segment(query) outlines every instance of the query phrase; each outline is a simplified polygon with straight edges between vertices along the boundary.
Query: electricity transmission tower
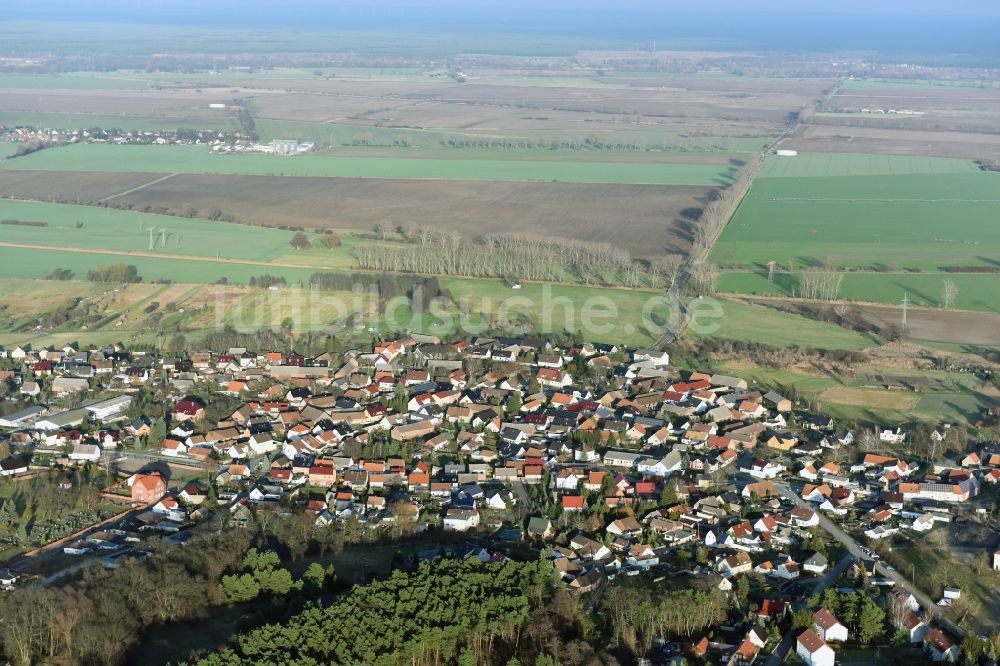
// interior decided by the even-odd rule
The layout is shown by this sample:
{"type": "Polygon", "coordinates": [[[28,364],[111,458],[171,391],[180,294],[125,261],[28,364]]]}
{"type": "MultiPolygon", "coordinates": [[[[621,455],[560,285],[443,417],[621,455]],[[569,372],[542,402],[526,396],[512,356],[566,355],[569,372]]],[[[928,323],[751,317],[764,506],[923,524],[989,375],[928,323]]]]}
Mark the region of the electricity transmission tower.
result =
{"type": "Polygon", "coordinates": [[[908,297],[906,292],[904,290],[904,296],[901,302],[902,308],[902,312],[901,325],[904,330],[907,328],[907,311],[909,303],[908,297]]]}
{"type": "Polygon", "coordinates": [[[768,282],[773,282],[775,268],[776,262],[772,260],[768,262],[768,282]]]}

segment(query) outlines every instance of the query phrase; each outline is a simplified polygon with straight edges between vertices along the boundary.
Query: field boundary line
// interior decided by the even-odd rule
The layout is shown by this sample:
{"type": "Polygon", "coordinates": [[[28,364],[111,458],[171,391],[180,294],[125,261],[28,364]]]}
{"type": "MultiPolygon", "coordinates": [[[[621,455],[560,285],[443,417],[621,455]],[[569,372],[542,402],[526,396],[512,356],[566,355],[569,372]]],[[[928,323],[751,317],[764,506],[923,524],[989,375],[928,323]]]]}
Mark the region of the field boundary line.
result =
{"type": "Polygon", "coordinates": [[[99,199],[98,202],[104,202],[134,193],[145,188],[165,181],[179,174],[175,172],[160,177],[148,182],[119,193],[99,199]]]}

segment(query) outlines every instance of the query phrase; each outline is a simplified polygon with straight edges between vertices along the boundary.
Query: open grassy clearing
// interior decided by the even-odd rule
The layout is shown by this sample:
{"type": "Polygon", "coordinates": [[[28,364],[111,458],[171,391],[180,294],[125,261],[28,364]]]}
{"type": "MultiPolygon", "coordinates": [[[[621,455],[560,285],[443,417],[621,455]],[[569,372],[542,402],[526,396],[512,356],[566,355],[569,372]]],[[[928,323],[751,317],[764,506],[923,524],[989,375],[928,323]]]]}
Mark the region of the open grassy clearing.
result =
{"type": "Polygon", "coordinates": [[[980,611],[971,618],[973,626],[985,632],[995,628],[1000,618],[1000,592],[997,587],[998,574],[988,569],[977,575],[969,563],[969,554],[953,551],[947,544],[943,546],[930,546],[896,539],[892,545],[892,555],[888,557],[902,575],[913,580],[918,587],[934,599],[940,598],[944,587],[954,586],[961,589],[963,598],[972,597],[978,605],[980,611]]]}
{"type": "Polygon", "coordinates": [[[787,347],[839,350],[858,350],[874,345],[873,339],[861,334],[832,324],[810,320],[803,317],[731,299],[717,299],[720,309],[714,312],[710,304],[701,306],[696,301],[691,304],[696,313],[703,307],[703,314],[696,318],[689,330],[695,337],[730,339],[787,347]]]}
{"type": "Polygon", "coordinates": [[[895,393],[880,390],[834,386],[824,391],[819,395],[819,399],[825,402],[831,402],[847,406],[854,406],[869,407],[877,409],[885,409],[908,410],[913,409],[919,401],[919,397],[913,394],[895,393]]]}
{"type": "MultiPolygon", "coordinates": [[[[953,307],[960,310],[995,313],[1000,311],[1000,294],[997,290],[998,275],[988,273],[978,274],[930,273],[890,273],[854,272],[845,274],[838,295],[841,300],[899,305],[905,294],[911,305],[938,308],[942,305],[944,282],[948,280],[954,283],[959,290],[953,307]]],[[[800,292],[799,274],[795,273],[777,273],[773,282],[768,282],[766,271],[751,272],[726,272],[721,275],[718,286],[722,293],[791,296],[800,292]]]]}
{"type": "Polygon", "coordinates": [[[645,164],[558,162],[538,162],[523,160],[453,160],[374,158],[307,155],[289,157],[251,154],[227,155],[212,154],[205,146],[124,146],[93,144],[79,144],[39,152],[14,160],[5,161],[0,168],[69,171],[139,171],[169,173],[200,173],[364,178],[529,181],[547,181],[692,185],[715,185],[727,183],[731,167],[721,165],[681,164],[645,164]]]}
{"type": "Polygon", "coordinates": [[[191,219],[89,206],[0,200],[0,220],[41,221],[48,223],[45,227],[6,225],[0,226],[0,242],[30,244],[141,252],[149,251],[151,228],[156,250],[171,254],[269,261],[289,253],[292,232],[268,228],[256,228],[251,231],[234,224],[201,219],[191,219]],[[166,228],[166,247],[162,244],[166,228]]]}
{"type": "Polygon", "coordinates": [[[1000,174],[981,172],[970,162],[877,156],[830,155],[771,159],[767,170],[757,180],[711,253],[714,261],[724,266],[765,266],[769,260],[798,267],[821,264],[829,256],[842,267],[882,266],[936,270],[943,266],[994,266],[1000,249],[1000,174]],[[896,173],[859,176],[836,176],[857,166],[862,172],[897,169],[896,173]],[[789,174],[800,167],[806,173],[833,172],[829,177],[795,177],[789,174]],[[939,168],[938,173],[901,173],[924,168],[939,168]]]}
{"type": "Polygon", "coordinates": [[[854,376],[845,376],[810,368],[780,369],[741,363],[720,363],[720,369],[744,377],[754,385],[779,391],[794,387],[802,399],[819,402],[823,411],[844,423],[909,424],[919,420],[935,422],[975,422],[983,407],[994,403],[984,383],[965,374],[938,371],[908,370],[871,364],[856,367],[854,376]],[[868,373],[902,377],[912,372],[914,381],[934,381],[933,385],[921,391],[899,391],[866,387],[868,373]]]}

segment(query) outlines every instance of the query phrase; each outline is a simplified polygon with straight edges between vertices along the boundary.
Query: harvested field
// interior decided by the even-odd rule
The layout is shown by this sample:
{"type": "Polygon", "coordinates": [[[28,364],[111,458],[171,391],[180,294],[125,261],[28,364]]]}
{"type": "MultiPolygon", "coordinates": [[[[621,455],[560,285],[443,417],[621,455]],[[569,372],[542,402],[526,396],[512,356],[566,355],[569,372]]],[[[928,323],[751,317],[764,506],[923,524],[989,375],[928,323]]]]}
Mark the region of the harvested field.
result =
{"type": "Polygon", "coordinates": [[[870,127],[843,127],[815,124],[810,120],[809,124],[800,125],[792,136],[782,142],[781,147],[806,152],[839,152],[952,157],[969,159],[1000,158],[1000,134],[928,131],[870,127]]]}
{"type": "Polygon", "coordinates": [[[825,402],[878,409],[897,409],[902,410],[913,409],[919,401],[919,396],[905,393],[837,386],[828,389],[820,394],[819,399],[825,402]]]}
{"type": "Polygon", "coordinates": [[[0,170],[0,196],[47,201],[91,203],[143,185],[161,177],[162,174],[136,172],[130,173],[82,172],[47,172],[0,170]]]}
{"type": "Polygon", "coordinates": [[[516,126],[520,117],[537,117],[540,111],[555,121],[600,122],[600,117],[614,114],[654,118],[686,117],[728,119],[742,122],[783,123],[789,112],[798,110],[830,84],[822,80],[783,82],[762,79],[730,81],[728,86],[698,79],[667,80],[638,78],[626,80],[560,79],[550,86],[543,78],[532,79],[529,86],[520,81],[491,80],[481,85],[473,75],[465,85],[428,77],[270,81],[253,82],[255,92],[266,92],[255,99],[254,111],[263,118],[318,121],[342,118],[373,120],[411,126],[464,128],[493,121],[505,126],[516,126]]]}
{"type": "MultiPolygon", "coordinates": [[[[0,90],[0,110],[24,112],[60,112],[160,116],[201,117],[216,119],[234,115],[226,110],[209,109],[209,103],[230,103],[235,95],[229,90],[189,91],[101,91],[17,89],[5,88],[0,90]]],[[[169,128],[170,118],[165,118],[164,123],[169,128]]]]}
{"type": "Polygon", "coordinates": [[[295,70],[275,71],[262,76],[154,74],[127,72],[50,77],[7,76],[8,84],[0,94],[0,112],[115,114],[125,117],[160,117],[168,129],[176,118],[188,125],[200,119],[232,118],[233,113],[208,110],[209,102],[228,102],[237,97],[252,99],[251,110],[258,119],[317,123],[340,123],[375,129],[434,130],[477,133],[481,136],[530,136],[538,132],[557,137],[591,136],[596,132],[636,135],[632,142],[654,144],[667,133],[696,137],[768,137],[780,132],[790,114],[801,109],[833,85],[828,79],[790,79],[632,76],[600,78],[594,75],[501,77],[471,73],[462,85],[436,72],[412,72],[401,75],[346,71],[324,78],[295,70]]]}
{"type": "Polygon", "coordinates": [[[691,242],[683,212],[700,206],[712,188],[687,186],[593,185],[562,183],[526,183],[300,178],[220,176],[177,176],[121,198],[136,208],[164,206],[180,211],[188,204],[200,209],[216,206],[243,221],[256,224],[370,229],[377,221],[392,226],[409,223],[457,231],[469,238],[488,233],[538,233],[616,243],[639,257],[655,257],[667,251],[685,252],[691,242]]]}
{"type": "MultiPolygon", "coordinates": [[[[685,252],[691,243],[688,216],[695,215],[712,188],[691,186],[589,185],[562,183],[538,183],[310,178],[255,176],[177,175],[115,199],[139,209],[164,207],[180,213],[189,205],[204,212],[216,207],[244,222],[258,225],[370,229],[377,221],[392,226],[411,223],[458,231],[468,238],[491,232],[522,233],[545,233],[568,238],[586,238],[619,244],[638,257],[654,257],[667,252],[685,252]]],[[[132,174],[0,171],[0,191],[23,198],[62,197],[60,188],[67,187],[72,195],[64,198],[73,201],[78,192],[74,179],[83,175],[96,194],[129,190],[132,174]]]]}
{"type": "MultiPolygon", "coordinates": [[[[951,342],[964,344],[1000,346],[1000,314],[988,313],[953,312],[925,309],[911,309],[907,315],[907,337],[917,340],[951,342]]],[[[866,319],[879,326],[900,322],[900,308],[863,305],[855,307],[862,312],[866,319]]]]}

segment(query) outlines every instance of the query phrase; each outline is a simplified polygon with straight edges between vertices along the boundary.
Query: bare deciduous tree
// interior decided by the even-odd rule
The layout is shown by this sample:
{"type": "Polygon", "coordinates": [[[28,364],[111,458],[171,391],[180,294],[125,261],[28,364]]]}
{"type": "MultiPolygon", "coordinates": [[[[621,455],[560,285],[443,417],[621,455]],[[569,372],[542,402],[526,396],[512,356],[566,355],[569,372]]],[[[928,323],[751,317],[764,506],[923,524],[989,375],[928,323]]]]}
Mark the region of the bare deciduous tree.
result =
{"type": "Polygon", "coordinates": [[[954,281],[950,280],[945,280],[943,284],[942,293],[942,302],[944,309],[948,310],[953,306],[959,290],[954,281]]]}

